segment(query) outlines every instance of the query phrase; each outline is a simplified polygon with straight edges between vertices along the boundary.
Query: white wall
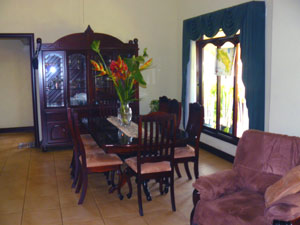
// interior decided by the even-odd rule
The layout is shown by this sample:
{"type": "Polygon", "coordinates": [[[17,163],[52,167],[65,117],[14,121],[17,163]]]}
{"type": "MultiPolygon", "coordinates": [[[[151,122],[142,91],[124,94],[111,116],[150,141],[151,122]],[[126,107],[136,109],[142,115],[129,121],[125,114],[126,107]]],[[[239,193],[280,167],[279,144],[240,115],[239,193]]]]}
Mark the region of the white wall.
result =
{"type": "Polygon", "coordinates": [[[300,31],[299,23],[300,19],[300,0],[287,0],[283,1],[267,0],[268,3],[273,6],[273,15],[271,35],[267,41],[271,43],[271,48],[269,54],[271,57],[271,69],[268,75],[271,77],[270,82],[270,102],[269,127],[266,128],[271,132],[291,135],[300,136],[300,121],[299,117],[300,113],[300,96],[299,92],[300,78],[300,59],[299,55],[300,49],[299,43],[300,31]]]}
{"type": "Polygon", "coordinates": [[[29,45],[24,45],[22,41],[18,39],[0,39],[0,92],[1,90],[0,99],[0,128],[11,128],[33,126],[32,96],[31,89],[30,51],[29,50],[29,45]]]}
{"type": "Polygon", "coordinates": [[[173,0],[154,0],[150,1],[142,0],[45,0],[29,0],[25,1],[13,0],[1,0],[0,5],[0,28],[1,32],[31,32],[35,33],[35,37],[41,37],[44,43],[49,42],[53,42],[62,36],[74,33],[83,32],[89,24],[95,32],[106,33],[115,36],[125,43],[134,38],[139,38],[140,53],[147,46],[149,56],[153,57],[153,68],[144,72],[145,80],[149,83],[146,89],[140,88],[141,104],[141,113],[149,113],[149,101],[162,95],[166,95],[176,99],[180,97],[178,74],[180,69],[178,63],[179,51],[178,42],[177,3],[173,0]]]}

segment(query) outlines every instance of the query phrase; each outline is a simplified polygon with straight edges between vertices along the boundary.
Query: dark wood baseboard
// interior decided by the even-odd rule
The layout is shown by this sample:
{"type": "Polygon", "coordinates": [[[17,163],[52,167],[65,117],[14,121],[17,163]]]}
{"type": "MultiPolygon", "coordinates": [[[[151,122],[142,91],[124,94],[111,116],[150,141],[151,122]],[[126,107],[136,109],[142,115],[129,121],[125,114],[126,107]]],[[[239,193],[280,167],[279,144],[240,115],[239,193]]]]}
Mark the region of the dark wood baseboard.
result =
{"type": "Polygon", "coordinates": [[[7,128],[0,128],[0,133],[11,133],[26,132],[34,132],[34,127],[32,126],[28,126],[30,127],[23,127],[7,128]]]}
{"type": "Polygon", "coordinates": [[[228,161],[233,163],[234,161],[234,156],[231,155],[220,150],[213,147],[202,142],[201,141],[199,147],[215,155],[228,161]]]}

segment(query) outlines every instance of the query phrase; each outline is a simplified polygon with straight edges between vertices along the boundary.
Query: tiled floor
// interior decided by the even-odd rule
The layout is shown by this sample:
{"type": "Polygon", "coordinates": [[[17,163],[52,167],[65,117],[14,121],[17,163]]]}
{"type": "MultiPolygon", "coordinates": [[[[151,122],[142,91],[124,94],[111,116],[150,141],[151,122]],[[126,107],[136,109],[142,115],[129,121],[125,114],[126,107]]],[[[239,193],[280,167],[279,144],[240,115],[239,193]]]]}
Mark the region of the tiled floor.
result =
{"type": "MultiPolygon", "coordinates": [[[[133,196],[130,200],[125,197],[121,202],[117,197],[116,193],[110,194],[107,192],[108,188],[103,174],[94,174],[89,176],[89,185],[87,195],[83,205],[77,205],[78,196],[71,187],[70,171],[69,166],[72,153],[70,149],[52,151],[45,153],[38,149],[18,149],[18,143],[23,142],[29,142],[33,140],[32,134],[26,133],[18,134],[0,134],[0,225],[33,225],[37,224],[42,225],[54,224],[75,225],[169,225],[185,225],[189,224],[189,217],[192,207],[192,186],[193,180],[188,180],[182,167],[181,169],[183,176],[181,179],[175,178],[175,195],[177,211],[172,213],[169,194],[162,196],[159,194],[158,185],[151,183],[149,185],[153,200],[149,203],[143,198],[144,216],[140,217],[138,213],[138,207],[136,193],[136,189],[134,189],[133,196]]],[[[210,174],[214,172],[226,169],[231,168],[232,164],[202,150],[200,150],[199,169],[200,175],[210,174]]],[[[123,194],[127,194],[127,187],[122,189],[123,194]]]]}

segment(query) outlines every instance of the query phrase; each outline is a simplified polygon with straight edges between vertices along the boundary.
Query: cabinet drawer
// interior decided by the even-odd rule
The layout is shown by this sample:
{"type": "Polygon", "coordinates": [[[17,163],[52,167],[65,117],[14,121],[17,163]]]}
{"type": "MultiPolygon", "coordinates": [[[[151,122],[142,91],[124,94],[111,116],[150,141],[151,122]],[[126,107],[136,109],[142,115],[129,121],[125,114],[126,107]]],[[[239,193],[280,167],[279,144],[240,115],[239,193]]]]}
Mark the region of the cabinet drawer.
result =
{"type": "Polygon", "coordinates": [[[47,125],[47,129],[48,143],[57,143],[66,142],[70,142],[71,140],[68,124],[66,121],[62,121],[62,122],[57,121],[55,122],[48,122],[47,125]]]}
{"type": "Polygon", "coordinates": [[[67,112],[65,111],[63,112],[46,112],[46,118],[47,122],[56,121],[67,121],[67,112]]]}

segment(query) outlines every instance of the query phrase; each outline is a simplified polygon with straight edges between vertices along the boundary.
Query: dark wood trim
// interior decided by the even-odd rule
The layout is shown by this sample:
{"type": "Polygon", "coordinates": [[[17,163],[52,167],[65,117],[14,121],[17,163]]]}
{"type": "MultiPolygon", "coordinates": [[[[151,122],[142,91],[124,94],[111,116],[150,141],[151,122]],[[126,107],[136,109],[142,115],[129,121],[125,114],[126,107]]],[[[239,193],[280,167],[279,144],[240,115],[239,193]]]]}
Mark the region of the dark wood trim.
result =
{"type": "Polygon", "coordinates": [[[26,132],[33,132],[35,130],[34,126],[30,126],[26,127],[22,127],[6,128],[0,128],[0,133],[11,133],[26,132]]]}
{"type": "Polygon", "coordinates": [[[225,132],[218,130],[205,126],[204,127],[202,132],[206,134],[221,140],[232,144],[237,145],[239,141],[239,138],[225,132]]]}
{"type": "MultiPolygon", "coordinates": [[[[233,125],[232,123],[233,130],[231,135],[222,131],[221,130],[220,122],[221,104],[220,97],[221,99],[221,77],[217,75],[216,90],[216,127],[215,129],[204,127],[203,132],[222,140],[233,144],[237,144],[239,138],[236,137],[237,127],[237,105],[238,107],[237,98],[237,93],[238,89],[237,82],[237,65],[238,61],[237,57],[238,53],[237,51],[234,64],[235,68],[234,81],[234,88],[233,111],[233,125]]],[[[202,76],[203,70],[202,66],[203,54],[203,48],[208,44],[214,44],[217,48],[221,48],[222,45],[227,42],[231,42],[236,47],[240,44],[239,38],[239,34],[234,35],[222,37],[214,38],[203,40],[203,38],[199,39],[196,43],[197,68],[197,75],[199,88],[199,92],[197,98],[198,102],[203,105],[204,100],[203,89],[202,84],[203,86],[203,74],[202,76]]]]}
{"type": "Polygon", "coordinates": [[[234,162],[234,156],[231,155],[220,150],[213,147],[202,142],[200,142],[199,146],[200,148],[205,150],[215,155],[232,163],[234,162]]]}
{"type": "Polygon", "coordinates": [[[235,46],[236,50],[235,54],[234,69],[234,88],[233,105],[233,130],[232,132],[233,136],[236,136],[237,132],[237,123],[238,115],[237,117],[238,107],[238,72],[238,64],[239,50],[239,46],[237,43],[235,46]]]}
{"type": "Polygon", "coordinates": [[[36,83],[36,75],[35,70],[33,67],[32,61],[33,59],[35,47],[34,44],[34,34],[32,33],[0,33],[0,39],[3,38],[9,38],[14,39],[27,38],[28,40],[29,45],[30,49],[29,48],[30,53],[31,69],[31,77],[32,95],[32,99],[33,115],[34,129],[35,141],[35,145],[36,147],[40,147],[39,135],[39,131],[37,106],[37,102],[36,83]]]}

